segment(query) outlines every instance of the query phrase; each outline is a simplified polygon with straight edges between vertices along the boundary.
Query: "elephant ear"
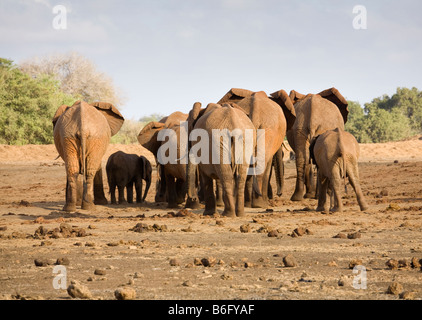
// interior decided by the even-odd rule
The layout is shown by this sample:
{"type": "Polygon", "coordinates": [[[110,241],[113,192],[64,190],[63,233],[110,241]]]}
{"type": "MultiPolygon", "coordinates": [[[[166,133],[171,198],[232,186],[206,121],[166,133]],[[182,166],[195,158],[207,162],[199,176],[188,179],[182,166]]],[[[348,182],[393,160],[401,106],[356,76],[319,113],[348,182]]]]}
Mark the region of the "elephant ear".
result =
{"type": "Polygon", "coordinates": [[[229,102],[231,103],[225,103],[221,106],[223,107],[227,106],[231,107],[235,109],[239,109],[240,110],[244,113],[249,117],[249,115],[248,111],[243,108],[237,104],[233,102],[229,102]]]}
{"type": "Polygon", "coordinates": [[[333,87],[333,88],[328,89],[323,91],[317,94],[324,98],[330,101],[336,105],[338,107],[341,114],[345,124],[347,121],[349,112],[348,108],[348,104],[347,100],[343,97],[337,89],[333,87]]]}
{"type": "Polygon", "coordinates": [[[280,90],[276,92],[275,92],[270,95],[272,100],[276,102],[279,106],[280,105],[283,111],[287,124],[287,131],[291,129],[296,119],[296,115],[295,110],[293,103],[291,99],[284,90],[280,90]]]}
{"type": "Polygon", "coordinates": [[[224,95],[217,103],[218,104],[222,104],[228,102],[237,102],[242,100],[247,97],[251,96],[254,92],[249,90],[244,89],[232,88],[229,92],[224,95]]]}
{"type": "Polygon", "coordinates": [[[102,102],[95,102],[90,104],[93,106],[105,116],[107,120],[111,130],[111,136],[115,135],[120,129],[122,126],[124,122],[124,118],[116,107],[110,103],[102,102]]]}
{"type": "Polygon", "coordinates": [[[145,148],[152,152],[155,156],[159,146],[159,144],[156,137],[157,133],[162,129],[165,128],[165,124],[160,122],[155,122],[155,121],[147,124],[140,132],[137,137],[138,142],[145,148]]]}
{"type": "Polygon", "coordinates": [[[289,96],[293,104],[294,104],[298,101],[305,98],[307,96],[305,95],[300,93],[294,90],[291,90],[290,94],[289,96]]]}
{"type": "Polygon", "coordinates": [[[56,123],[62,114],[64,114],[70,107],[66,105],[61,105],[57,110],[54,116],[53,117],[52,121],[53,125],[53,129],[55,127],[56,123]]]}

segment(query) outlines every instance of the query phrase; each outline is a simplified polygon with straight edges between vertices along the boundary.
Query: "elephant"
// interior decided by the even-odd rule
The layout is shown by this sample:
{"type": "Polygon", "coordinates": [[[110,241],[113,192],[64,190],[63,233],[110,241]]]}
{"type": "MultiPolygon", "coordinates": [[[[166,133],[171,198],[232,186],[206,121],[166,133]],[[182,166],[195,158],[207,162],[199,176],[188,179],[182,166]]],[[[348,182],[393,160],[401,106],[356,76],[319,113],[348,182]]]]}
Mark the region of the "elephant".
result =
{"type": "Polygon", "coordinates": [[[128,154],[121,151],[117,151],[110,156],[107,162],[106,167],[107,176],[111,198],[111,203],[116,204],[115,190],[117,185],[119,196],[118,195],[119,204],[126,203],[124,193],[125,187],[127,192],[127,203],[133,203],[133,187],[135,184],[136,196],[136,203],[144,202],[148,193],[151,183],[152,170],[151,163],[143,156],[139,156],[135,154],[128,154]],[[146,184],[144,195],[142,197],[142,189],[143,181],[141,180],[145,180],[146,184]]]}
{"type": "Polygon", "coordinates": [[[205,206],[204,215],[211,215],[216,213],[216,201],[212,182],[217,179],[221,183],[224,206],[223,216],[234,217],[244,216],[244,192],[246,179],[253,151],[256,147],[256,130],[253,124],[243,109],[236,105],[226,103],[222,105],[211,103],[205,109],[201,109],[201,103],[195,103],[189,114],[188,125],[191,141],[196,134],[202,133],[200,141],[192,141],[189,151],[188,174],[188,195],[193,198],[196,196],[195,181],[195,174],[198,167],[205,197],[205,206]],[[246,139],[246,130],[250,130],[253,139],[246,139]],[[216,132],[221,135],[214,139],[216,132]],[[237,152],[240,145],[242,153],[237,152]]]}
{"type": "MultiPolygon", "coordinates": [[[[310,198],[315,196],[316,189],[312,173],[312,166],[310,163],[309,146],[317,136],[329,130],[339,128],[344,130],[344,126],[347,121],[348,114],[347,101],[336,88],[331,88],[316,94],[312,94],[304,95],[292,90],[289,97],[294,106],[296,115],[296,119],[292,126],[287,131],[287,139],[295,154],[297,172],[295,190],[291,198],[292,201],[300,201],[304,198],[310,198]],[[306,182],[306,195],[304,186],[306,182]]],[[[280,91],[271,94],[275,101],[279,101],[288,100],[285,94],[280,95],[280,91]]]]}
{"type": "Polygon", "coordinates": [[[320,186],[317,211],[325,211],[327,190],[330,188],[334,197],[334,203],[331,204],[331,210],[335,212],[343,212],[343,206],[341,196],[342,177],[346,186],[346,176],[355,191],[361,212],[367,210],[368,206],[366,202],[360,186],[359,179],[358,161],[360,152],[358,143],[353,135],[337,127],[336,129],[327,131],[316,138],[310,147],[310,154],[314,159],[318,172],[318,179],[320,186]]]}
{"type": "MultiPolygon", "coordinates": [[[[166,127],[168,128],[176,125],[180,125],[180,122],[186,121],[188,115],[177,110],[168,116],[164,117],[157,122],[151,122],[146,125],[143,130],[139,133],[138,138],[139,143],[147,149],[153,153],[156,161],[157,169],[157,184],[156,189],[155,202],[164,202],[168,201],[165,175],[164,168],[157,160],[157,154],[158,150],[161,145],[161,142],[157,140],[156,130],[166,127]]],[[[177,193],[178,203],[182,203],[184,201],[183,186],[185,179],[181,180],[177,179],[177,193]]]]}
{"type": "MultiPolygon", "coordinates": [[[[187,150],[187,140],[185,145],[181,145],[181,134],[187,134],[183,132],[184,128],[180,123],[186,121],[188,115],[180,112],[175,112],[163,120],[163,122],[150,122],[142,129],[138,136],[139,143],[152,152],[155,157],[160,170],[161,184],[161,195],[163,192],[163,184],[167,192],[168,208],[177,208],[179,204],[185,201],[186,193],[186,180],[187,174],[186,169],[187,159],[183,157],[187,154],[183,150],[187,150]],[[168,141],[159,141],[159,132],[170,135],[168,141]],[[160,151],[169,150],[168,156],[160,151]],[[169,131],[161,131],[166,129],[169,131]]],[[[197,208],[199,205],[198,199],[194,200],[188,197],[185,204],[185,208],[197,208]]]]}
{"type": "Polygon", "coordinates": [[[62,210],[70,212],[76,210],[77,194],[77,181],[79,173],[83,175],[83,184],[82,209],[87,210],[95,210],[94,197],[99,196],[103,196],[98,200],[104,203],[105,198],[103,190],[102,177],[95,179],[99,182],[94,183],[94,176],[100,177],[102,170],[101,165],[102,159],[107,149],[111,136],[115,135],[120,129],[124,122],[124,118],[120,113],[116,107],[111,104],[103,102],[96,102],[89,104],[84,101],[76,101],[71,107],[64,105],[60,106],[53,117],[54,140],[57,151],[65,163],[67,179],[66,194],[66,203],[62,210]],[[93,187],[95,183],[100,191],[94,192],[93,187]]]}
{"type": "MultiPolygon", "coordinates": [[[[245,205],[257,208],[265,208],[268,204],[268,192],[272,193],[270,181],[272,165],[274,165],[277,184],[277,195],[281,196],[284,177],[284,169],[282,143],[286,135],[287,128],[291,127],[294,122],[296,117],[293,105],[288,98],[284,103],[279,103],[268,97],[264,91],[254,92],[243,89],[233,88],[217,103],[220,104],[233,102],[243,109],[250,118],[256,129],[265,130],[265,141],[263,141],[265,149],[264,165],[265,170],[256,177],[259,188],[262,192],[261,196],[252,191],[252,177],[248,177],[247,186],[245,192],[245,205]]],[[[288,95],[283,91],[286,97],[288,95]]]]}

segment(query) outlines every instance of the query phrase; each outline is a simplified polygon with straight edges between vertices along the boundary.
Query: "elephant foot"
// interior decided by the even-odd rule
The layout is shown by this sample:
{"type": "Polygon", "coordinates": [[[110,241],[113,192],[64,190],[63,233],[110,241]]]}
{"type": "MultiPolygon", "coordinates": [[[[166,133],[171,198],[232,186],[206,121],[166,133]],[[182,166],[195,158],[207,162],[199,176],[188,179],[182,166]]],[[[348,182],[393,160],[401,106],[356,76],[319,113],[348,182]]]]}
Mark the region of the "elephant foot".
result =
{"type": "Polygon", "coordinates": [[[252,208],[267,208],[268,206],[268,201],[266,201],[261,197],[257,198],[254,198],[252,201],[252,208]]]}
{"type": "Polygon", "coordinates": [[[232,211],[228,211],[224,210],[222,214],[222,216],[229,217],[236,217],[236,213],[232,211]]]}
{"type": "Polygon", "coordinates": [[[95,205],[107,205],[108,203],[107,199],[105,198],[98,198],[100,199],[95,199],[94,202],[95,205]]]}
{"type": "Polygon", "coordinates": [[[75,212],[76,210],[76,204],[65,204],[65,205],[62,210],[68,212],[75,212]]]}
{"type": "Polygon", "coordinates": [[[216,206],[219,207],[223,207],[224,205],[224,203],[221,199],[220,201],[216,201],[216,206]]]}
{"type": "Polygon", "coordinates": [[[333,207],[330,211],[333,213],[339,213],[343,212],[343,209],[339,207],[333,207]]]}
{"type": "Polygon", "coordinates": [[[95,198],[94,200],[94,204],[97,204],[104,205],[108,204],[108,202],[106,198],[104,197],[98,197],[100,198],[95,198]]]}
{"type": "Polygon", "coordinates": [[[185,205],[185,208],[195,209],[199,209],[200,207],[200,205],[198,199],[194,200],[193,200],[189,198],[188,198],[185,205]]]}
{"type": "Polygon", "coordinates": [[[303,199],[303,195],[301,193],[297,192],[295,192],[292,196],[290,200],[293,201],[302,201],[303,199]]]}
{"type": "Polygon", "coordinates": [[[91,202],[89,202],[83,201],[81,208],[82,210],[86,210],[93,211],[95,210],[95,204],[91,202]]]}
{"type": "Polygon", "coordinates": [[[369,209],[369,206],[365,204],[366,205],[360,205],[360,209],[361,211],[365,211],[369,209]]]}
{"type": "Polygon", "coordinates": [[[119,200],[119,204],[122,205],[124,205],[128,203],[126,200],[119,200]]]}
{"type": "Polygon", "coordinates": [[[318,206],[316,209],[317,212],[321,212],[325,211],[325,208],[321,206],[318,206]]]}
{"type": "Polygon", "coordinates": [[[304,198],[311,199],[316,199],[316,195],[315,192],[307,192],[304,196],[304,198]]]}
{"type": "Polygon", "coordinates": [[[246,201],[245,200],[244,207],[252,208],[252,205],[251,201],[246,201]]]}
{"type": "Polygon", "coordinates": [[[215,214],[218,212],[214,209],[206,209],[205,211],[204,209],[203,215],[206,216],[210,216],[215,214]]]}

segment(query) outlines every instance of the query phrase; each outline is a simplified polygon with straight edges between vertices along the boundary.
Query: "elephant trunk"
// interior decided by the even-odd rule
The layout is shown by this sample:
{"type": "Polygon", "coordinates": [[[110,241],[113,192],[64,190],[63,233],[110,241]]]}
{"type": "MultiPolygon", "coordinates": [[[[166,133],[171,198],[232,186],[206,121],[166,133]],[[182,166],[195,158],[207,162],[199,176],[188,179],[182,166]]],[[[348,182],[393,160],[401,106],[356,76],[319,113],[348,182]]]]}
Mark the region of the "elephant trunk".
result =
{"type": "Polygon", "coordinates": [[[148,176],[146,179],[146,186],[142,200],[144,203],[147,196],[151,183],[151,176],[148,176]]]}
{"type": "Polygon", "coordinates": [[[282,145],[278,150],[273,158],[273,162],[275,170],[276,181],[277,185],[277,195],[280,196],[282,195],[284,183],[284,166],[283,157],[284,153],[282,148],[284,147],[282,145]]]}

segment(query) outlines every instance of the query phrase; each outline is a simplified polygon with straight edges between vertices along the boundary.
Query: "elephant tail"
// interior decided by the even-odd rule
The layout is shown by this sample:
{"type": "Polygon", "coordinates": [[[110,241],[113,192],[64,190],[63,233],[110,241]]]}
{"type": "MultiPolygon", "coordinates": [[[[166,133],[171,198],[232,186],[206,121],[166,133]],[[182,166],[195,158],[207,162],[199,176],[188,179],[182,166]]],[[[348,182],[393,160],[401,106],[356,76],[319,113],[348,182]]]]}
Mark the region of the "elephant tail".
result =
{"type": "Polygon", "coordinates": [[[338,128],[335,130],[338,131],[338,140],[340,151],[340,157],[342,157],[343,167],[343,176],[345,188],[345,192],[347,195],[347,179],[346,181],[347,175],[347,168],[346,153],[342,137],[342,133],[340,129],[338,128]]]}
{"type": "Polygon", "coordinates": [[[84,109],[85,108],[81,107],[81,128],[80,135],[81,151],[80,170],[80,174],[84,175],[83,176],[83,180],[85,186],[86,184],[86,136],[87,128],[85,128],[84,113],[83,115],[84,109]]]}

